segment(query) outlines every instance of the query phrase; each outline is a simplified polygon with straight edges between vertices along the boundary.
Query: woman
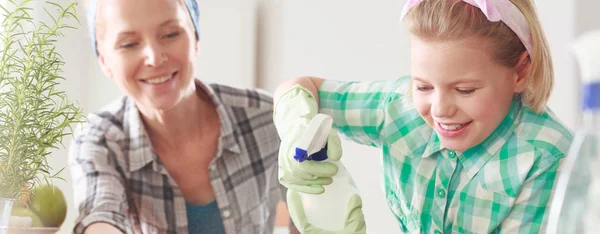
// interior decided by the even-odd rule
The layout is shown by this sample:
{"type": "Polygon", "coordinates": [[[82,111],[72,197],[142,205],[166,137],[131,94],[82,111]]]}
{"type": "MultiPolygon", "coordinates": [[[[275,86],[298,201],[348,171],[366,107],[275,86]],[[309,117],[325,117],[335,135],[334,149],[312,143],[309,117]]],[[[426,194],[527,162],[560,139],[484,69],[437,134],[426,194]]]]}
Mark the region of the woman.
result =
{"type": "Polygon", "coordinates": [[[89,116],[89,121],[77,135],[70,151],[70,167],[74,182],[75,200],[79,213],[74,233],[269,233],[273,231],[276,206],[284,197],[284,190],[277,181],[277,157],[279,138],[272,122],[272,97],[257,90],[232,88],[216,84],[206,85],[194,78],[196,57],[199,52],[198,7],[195,0],[109,0],[93,1],[88,3],[90,27],[93,43],[103,73],[114,80],[126,95],[102,110],[89,116]]]}

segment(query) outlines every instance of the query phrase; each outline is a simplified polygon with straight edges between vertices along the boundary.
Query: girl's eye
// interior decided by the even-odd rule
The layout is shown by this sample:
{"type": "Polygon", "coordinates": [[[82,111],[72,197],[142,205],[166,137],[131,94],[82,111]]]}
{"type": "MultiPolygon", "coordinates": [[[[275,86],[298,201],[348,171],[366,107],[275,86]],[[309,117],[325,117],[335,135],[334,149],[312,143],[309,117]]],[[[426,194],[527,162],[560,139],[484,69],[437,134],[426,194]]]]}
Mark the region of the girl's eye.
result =
{"type": "Polygon", "coordinates": [[[467,95],[472,93],[476,90],[474,89],[457,89],[459,88],[456,89],[460,94],[467,95]]]}

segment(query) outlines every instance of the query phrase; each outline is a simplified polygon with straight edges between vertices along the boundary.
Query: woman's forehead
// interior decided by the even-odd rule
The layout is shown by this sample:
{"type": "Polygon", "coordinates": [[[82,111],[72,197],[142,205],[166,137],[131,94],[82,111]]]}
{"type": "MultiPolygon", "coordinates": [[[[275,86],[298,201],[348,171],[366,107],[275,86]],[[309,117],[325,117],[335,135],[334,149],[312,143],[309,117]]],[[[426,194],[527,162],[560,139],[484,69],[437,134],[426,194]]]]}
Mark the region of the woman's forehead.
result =
{"type": "Polygon", "coordinates": [[[168,21],[182,21],[189,17],[184,4],[179,0],[102,0],[98,2],[96,17],[96,21],[105,23],[105,30],[119,29],[125,27],[129,28],[144,27],[153,27],[160,26],[168,21]]]}

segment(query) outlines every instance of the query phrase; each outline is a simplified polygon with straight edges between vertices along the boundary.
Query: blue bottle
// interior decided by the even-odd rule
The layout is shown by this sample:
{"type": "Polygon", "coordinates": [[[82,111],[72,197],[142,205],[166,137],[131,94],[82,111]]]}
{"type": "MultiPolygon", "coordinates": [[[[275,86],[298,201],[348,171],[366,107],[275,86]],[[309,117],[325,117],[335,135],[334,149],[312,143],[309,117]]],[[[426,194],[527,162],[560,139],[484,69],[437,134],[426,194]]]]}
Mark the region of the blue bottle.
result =
{"type": "Polygon", "coordinates": [[[582,35],[574,44],[574,51],[581,71],[582,81],[582,104],[583,124],[576,133],[574,140],[558,176],[551,205],[547,229],[548,233],[600,233],[600,98],[600,30],[582,35]]]}

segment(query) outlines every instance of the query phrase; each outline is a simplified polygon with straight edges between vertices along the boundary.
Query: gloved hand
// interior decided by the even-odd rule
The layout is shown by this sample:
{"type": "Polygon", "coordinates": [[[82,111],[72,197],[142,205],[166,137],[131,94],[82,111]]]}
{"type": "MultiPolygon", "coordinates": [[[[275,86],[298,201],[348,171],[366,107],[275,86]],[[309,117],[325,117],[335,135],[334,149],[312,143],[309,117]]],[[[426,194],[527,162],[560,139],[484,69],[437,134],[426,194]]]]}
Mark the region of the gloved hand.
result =
{"type": "Polygon", "coordinates": [[[366,233],[366,226],[364,216],[362,212],[362,201],[359,195],[354,195],[349,199],[348,208],[348,213],[346,217],[346,222],[343,230],[331,231],[323,230],[315,227],[308,222],[300,196],[295,190],[288,189],[287,194],[287,204],[290,216],[296,228],[303,234],[362,234],[366,233]]]}
{"type": "MultiPolygon", "coordinates": [[[[278,162],[279,164],[279,182],[289,189],[296,190],[300,192],[312,194],[320,194],[324,192],[323,185],[327,185],[332,183],[332,177],[337,173],[338,167],[332,163],[325,161],[312,161],[308,160],[300,163],[293,158],[299,141],[312,118],[318,114],[318,105],[315,98],[310,91],[299,85],[297,85],[285,91],[282,95],[276,102],[274,113],[274,122],[279,135],[281,139],[278,162]]],[[[333,129],[329,135],[327,146],[327,153],[328,161],[336,161],[340,159],[342,152],[340,139],[333,129]]]]}

